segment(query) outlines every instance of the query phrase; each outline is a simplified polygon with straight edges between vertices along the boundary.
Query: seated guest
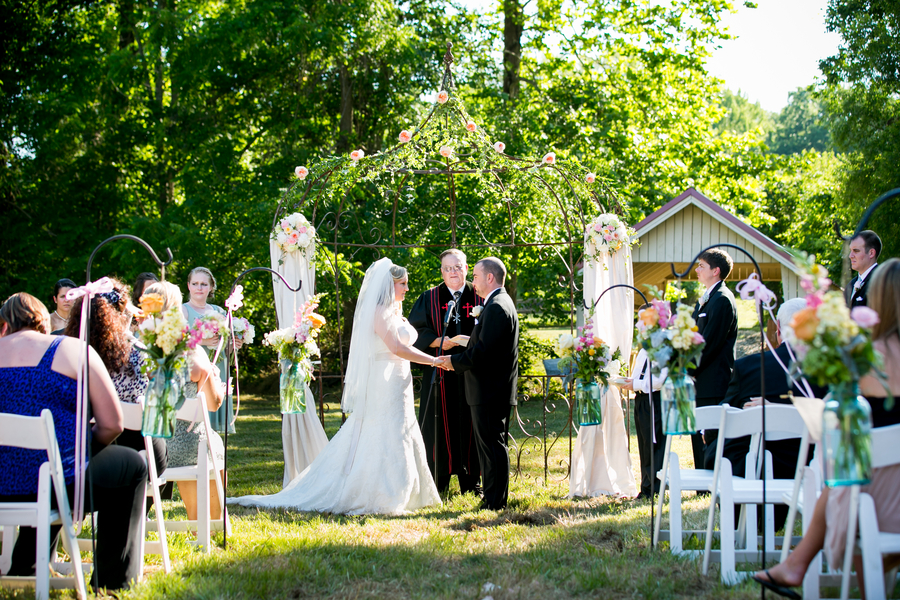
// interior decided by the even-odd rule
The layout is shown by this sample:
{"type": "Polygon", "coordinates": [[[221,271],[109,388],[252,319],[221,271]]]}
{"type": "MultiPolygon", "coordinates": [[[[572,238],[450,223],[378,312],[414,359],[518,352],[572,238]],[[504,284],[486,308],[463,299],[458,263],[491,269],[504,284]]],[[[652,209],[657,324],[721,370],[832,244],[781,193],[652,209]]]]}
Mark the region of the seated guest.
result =
{"type": "MultiPolygon", "coordinates": [[[[129,331],[132,317],[128,309],[129,294],[127,288],[119,280],[111,279],[114,290],[94,296],[91,302],[89,342],[92,348],[96,350],[106,367],[121,402],[137,403],[148,386],[148,378],[140,372],[143,353],[135,347],[134,340],[129,331]]],[[[144,441],[140,431],[127,429],[113,443],[139,451],[144,450],[144,441]]],[[[75,300],[71,312],[72,317],[63,333],[70,337],[79,337],[83,297],[75,300]]],[[[156,460],[157,474],[166,469],[167,446],[163,438],[151,438],[156,460]]]]}
{"type": "MultiPolygon", "coordinates": [[[[85,482],[94,493],[85,493],[85,510],[98,512],[92,584],[95,588],[121,589],[136,580],[143,566],[139,563],[143,514],[141,510],[148,470],[141,456],[130,448],[110,445],[122,431],[122,415],[115,389],[103,362],[94,350],[90,349],[90,406],[95,422],[91,429],[91,449],[85,482]]],[[[44,408],[52,411],[70,502],[74,495],[74,468],[76,409],[76,378],[85,347],[73,338],[49,336],[49,314],[41,302],[29,294],[19,293],[10,297],[0,308],[0,412],[26,416],[39,416],[44,408]]],[[[36,500],[39,469],[47,454],[0,446],[0,502],[27,502],[36,500]]],[[[13,550],[11,567],[7,575],[34,576],[36,569],[36,529],[23,527],[13,550]]],[[[52,533],[55,538],[60,530],[57,526],[52,533]]]]}
{"type": "MultiPolygon", "coordinates": [[[[786,395],[789,391],[798,396],[807,396],[805,389],[798,381],[792,387],[785,368],[789,368],[792,360],[788,344],[783,340],[795,313],[806,307],[806,301],[800,297],[784,302],[777,312],[777,325],[776,338],[778,345],[774,351],[766,351],[763,355],[765,366],[765,386],[767,402],[785,404],[792,403],[786,395]]],[[[750,408],[760,405],[761,376],[760,367],[760,355],[756,353],[742,358],[735,362],[733,374],[723,404],[728,404],[736,408],[750,408]]],[[[800,445],[799,438],[766,442],[766,448],[772,455],[773,476],[777,479],[794,479],[800,445]]],[[[744,477],[746,456],[749,450],[750,437],[743,437],[726,440],[722,455],[731,462],[733,474],[744,477]]],[[[775,505],[775,530],[782,528],[787,515],[787,506],[775,505]]],[[[707,449],[706,468],[713,469],[715,461],[715,445],[707,449]]],[[[827,391],[810,383],[811,391],[814,397],[823,398],[827,391]]]]}
{"type": "MultiPolygon", "coordinates": [[[[142,272],[136,278],[131,295],[131,303],[132,307],[136,307],[140,305],[140,299],[147,287],[159,281],[155,274],[150,272],[142,272]]],[[[130,329],[132,333],[136,334],[138,329],[139,323],[136,319],[130,325],[130,329]]]]}
{"type": "MultiPolygon", "coordinates": [[[[801,597],[788,587],[801,585],[807,569],[814,557],[824,548],[829,565],[843,565],[850,487],[826,488],[816,503],[810,525],[802,540],[784,562],[770,569],[756,573],[754,579],[766,587],[783,595],[797,598],[801,597]]],[[[889,390],[894,398],[900,397],[900,260],[895,258],[887,261],[874,272],[868,295],[868,306],[878,313],[881,321],[873,327],[872,334],[875,348],[883,355],[889,390]]],[[[873,496],[880,532],[900,533],[900,464],[873,470],[870,484],[862,487],[862,491],[873,496]]],[[[873,426],[877,428],[900,423],[900,409],[895,405],[891,411],[886,409],[887,393],[884,386],[871,373],[860,378],[859,389],[871,404],[873,426]]],[[[885,556],[883,568],[886,572],[900,565],[900,554],[885,556]]],[[[859,576],[858,580],[864,599],[863,578],[859,576]]],[[[856,569],[860,573],[861,562],[857,556],[856,569]]]]}
{"type": "MultiPolygon", "coordinates": [[[[189,431],[190,424],[180,420],[176,422],[175,434],[167,442],[169,467],[176,467],[196,465],[198,446],[201,439],[207,440],[207,447],[216,454],[219,464],[224,465],[224,445],[217,431],[207,431],[201,420],[189,431]]],[[[185,396],[190,397],[195,396],[198,390],[204,392],[208,411],[215,411],[222,405],[224,393],[217,370],[210,362],[204,350],[198,345],[193,351],[189,351],[190,381],[185,386],[185,396]]],[[[182,305],[182,295],[178,287],[168,282],[157,282],[147,287],[144,294],[158,294],[164,299],[162,312],[182,305]]],[[[196,482],[178,482],[178,488],[185,505],[189,520],[197,520],[197,499],[196,482]]],[[[217,488],[211,484],[211,518],[216,519],[221,518],[221,510],[219,505],[217,488]]],[[[220,472],[222,476],[224,482],[224,472],[220,472]]]]}
{"type": "Polygon", "coordinates": [[[77,286],[71,279],[59,279],[55,285],[53,294],[51,299],[55,308],[54,312],[50,316],[50,330],[51,334],[59,335],[66,326],[69,319],[72,302],[66,298],[67,292],[77,286]]]}

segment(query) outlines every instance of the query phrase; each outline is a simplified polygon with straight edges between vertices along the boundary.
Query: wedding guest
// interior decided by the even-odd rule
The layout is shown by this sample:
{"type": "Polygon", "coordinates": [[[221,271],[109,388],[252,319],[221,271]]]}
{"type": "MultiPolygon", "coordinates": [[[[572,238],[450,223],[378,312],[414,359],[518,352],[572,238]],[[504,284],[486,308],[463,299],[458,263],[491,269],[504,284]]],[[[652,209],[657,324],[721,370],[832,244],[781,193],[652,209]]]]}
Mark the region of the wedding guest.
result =
{"type": "MultiPolygon", "coordinates": [[[[630,377],[621,389],[635,392],[634,413],[641,471],[641,489],[636,499],[650,498],[660,490],[660,482],[651,468],[651,451],[655,471],[662,467],[665,454],[666,437],[662,427],[660,390],[668,374],[668,369],[663,367],[658,376],[652,376],[647,353],[642,347],[637,356],[630,377]],[[652,409],[653,415],[651,420],[650,390],[651,378],[653,391],[652,398],[652,409]],[[655,429],[656,442],[654,444],[651,428],[655,429]]],[[[638,311],[639,318],[644,309],[649,308],[650,304],[646,304],[638,311]]]]}
{"type": "Polygon", "coordinates": [[[55,308],[54,312],[50,316],[50,333],[57,334],[65,328],[70,316],[70,311],[72,306],[72,302],[66,298],[67,291],[78,286],[70,279],[63,278],[57,281],[54,287],[54,291],[51,298],[55,308]]]}
{"type": "MultiPolygon", "coordinates": [[[[718,405],[724,397],[731,379],[734,357],[734,348],[737,337],[737,313],[733,294],[727,287],[724,281],[732,271],[733,263],[732,257],[725,251],[719,248],[711,248],[699,256],[696,272],[699,282],[705,286],[706,290],[696,305],[692,315],[697,324],[698,330],[706,342],[696,368],[689,373],[696,379],[696,403],[697,407],[718,405]]],[[[706,446],[715,444],[715,431],[706,431],[705,435],[698,433],[691,436],[693,455],[695,467],[702,469],[705,462],[706,446]]]]}
{"type": "MultiPolygon", "coordinates": [[[[139,454],[131,449],[111,444],[122,431],[122,416],[115,389],[102,360],[94,349],[90,348],[90,408],[95,422],[91,427],[91,451],[86,472],[86,484],[94,493],[84,493],[85,512],[98,512],[92,584],[96,588],[120,589],[129,586],[140,574],[142,507],[148,469],[139,454]]],[[[45,407],[52,412],[70,503],[74,498],[74,468],[76,409],[76,380],[85,347],[74,338],[49,336],[49,314],[41,302],[29,294],[19,293],[9,297],[0,309],[0,412],[37,417],[45,407]]],[[[37,499],[38,469],[46,459],[46,453],[0,446],[0,502],[33,502],[37,499]]],[[[35,576],[36,529],[22,526],[12,554],[12,564],[7,575],[35,576]]],[[[59,526],[50,530],[53,538],[58,535],[59,526]]]]}
{"type": "MultiPolygon", "coordinates": [[[[776,337],[778,344],[774,352],[766,351],[763,355],[765,371],[765,386],[767,403],[791,404],[788,392],[797,396],[823,398],[827,391],[809,382],[809,390],[798,379],[792,386],[787,372],[796,355],[784,339],[791,327],[790,323],[796,313],[806,307],[806,299],[794,298],[783,303],[777,312],[776,321],[776,337]]],[[[733,375],[725,397],[721,402],[736,408],[751,408],[761,404],[760,392],[762,383],[760,354],[756,353],[735,361],[733,375]]],[[[766,442],[766,449],[771,453],[774,479],[794,479],[800,445],[799,438],[766,442]]],[[[730,460],[734,475],[744,476],[746,457],[749,451],[750,436],[726,440],[722,455],[730,460]]],[[[784,505],[775,505],[775,530],[782,529],[787,515],[788,506],[784,505]]],[[[706,455],[706,468],[713,469],[715,461],[715,446],[709,446],[706,455]]],[[[760,511],[759,518],[764,516],[760,511]]]]}
{"type": "Polygon", "coordinates": [[[881,252],[882,244],[880,237],[872,230],[864,230],[850,240],[849,249],[849,258],[852,270],[856,271],[857,275],[851,280],[844,292],[847,303],[850,308],[867,305],[867,297],[868,285],[873,273],[878,265],[877,259],[881,252]]]}
{"type": "MultiPolygon", "coordinates": [[[[221,307],[208,303],[208,299],[214,295],[217,288],[216,280],[211,271],[204,267],[197,267],[190,271],[187,280],[190,300],[182,305],[182,311],[190,326],[198,319],[211,315],[218,315],[224,318],[227,314],[221,307]]],[[[229,435],[235,432],[232,422],[234,417],[233,412],[232,400],[229,393],[226,401],[220,409],[210,413],[210,421],[214,430],[220,433],[224,433],[227,426],[229,435]]],[[[219,375],[223,384],[227,383],[228,376],[227,357],[231,349],[230,344],[224,344],[216,364],[219,371],[219,375]]],[[[201,341],[201,345],[205,347],[208,357],[212,360],[221,338],[217,335],[201,341]]],[[[243,341],[239,339],[234,344],[235,349],[240,349],[243,341]]]]}
{"type": "MultiPolygon", "coordinates": [[[[461,493],[472,492],[480,496],[481,492],[479,484],[480,469],[474,437],[471,412],[467,403],[463,375],[421,364],[424,374],[420,400],[418,421],[424,440],[431,473],[435,474],[435,448],[437,452],[439,470],[434,479],[441,494],[447,493],[452,475],[457,476],[461,493]],[[430,385],[435,372],[434,386],[430,385]]],[[[465,281],[468,271],[465,254],[457,249],[449,249],[440,254],[442,284],[425,291],[414,304],[408,320],[418,333],[414,347],[433,356],[461,354],[466,346],[451,340],[458,335],[470,336],[477,320],[472,310],[484,303],[475,293],[472,283],[465,281]],[[455,303],[442,345],[441,338],[444,320],[450,300],[455,303]]]]}
{"type": "Polygon", "coordinates": [[[159,281],[159,280],[155,274],[151,272],[142,272],[137,277],[133,286],[131,297],[131,301],[134,306],[139,306],[141,297],[149,286],[159,281]]]}
{"type": "MultiPolygon", "coordinates": [[[[220,464],[224,464],[224,445],[216,430],[208,432],[202,422],[197,423],[188,431],[190,424],[179,419],[176,423],[175,434],[167,441],[168,465],[172,468],[197,464],[197,453],[200,440],[206,440],[209,450],[214,452],[220,464]]],[[[185,386],[185,395],[189,397],[197,395],[198,390],[204,392],[208,410],[212,413],[222,405],[223,389],[215,366],[211,364],[205,353],[198,345],[187,359],[190,366],[190,381],[185,386]]],[[[163,299],[162,312],[182,304],[183,297],[177,286],[168,282],[160,282],[149,285],[144,294],[159,294],[163,299]]],[[[196,482],[178,482],[178,488],[185,506],[189,520],[197,520],[197,499],[196,482]]],[[[210,511],[213,519],[221,518],[221,512],[216,485],[211,485],[210,511]]],[[[224,472],[220,472],[224,482],[224,472]]]]}
{"type": "MultiPolygon", "coordinates": [[[[132,316],[128,310],[129,293],[125,285],[120,281],[111,278],[114,290],[93,297],[91,302],[89,343],[101,358],[109,374],[121,402],[137,403],[147,388],[148,378],[140,372],[143,355],[135,345],[135,341],[129,332],[132,316]]],[[[113,443],[139,451],[144,450],[144,441],[140,430],[125,429],[113,443]]],[[[72,317],[64,332],[67,337],[79,338],[82,306],[82,297],[75,300],[71,311],[72,317]]],[[[157,473],[162,473],[167,465],[167,448],[164,438],[151,438],[156,460],[157,473]]]]}
{"type": "MultiPolygon", "coordinates": [[[[820,550],[825,549],[828,565],[843,565],[850,487],[824,488],[815,506],[810,526],[800,542],[783,563],[755,574],[753,578],[765,587],[787,597],[800,598],[799,594],[788,588],[801,585],[808,566],[820,550]]],[[[870,307],[878,313],[880,322],[873,327],[872,334],[875,348],[883,355],[888,387],[894,398],[900,397],[900,260],[893,258],[884,263],[874,274],[868,299],[870,307]]],[[[900,464],[873,470],[870,484],[863,486],[861,491],[873,496],[880,532],[900,534],[900,464]]],[[[900,423],[900,408],[887,409],[888,398],[884,385],[870,373],[860,378],[859,389],[871,405],[873,427],[883,427],[900,423]]],[[[885,573],[900,565],[900,553],[885,556],[884,567],[885,573]]],[[[859,576],[858,581],[864,599],[863,578],[859,576]]],[[[861,564],[857,556],[856,571],[860,574],[861,564]]]]}

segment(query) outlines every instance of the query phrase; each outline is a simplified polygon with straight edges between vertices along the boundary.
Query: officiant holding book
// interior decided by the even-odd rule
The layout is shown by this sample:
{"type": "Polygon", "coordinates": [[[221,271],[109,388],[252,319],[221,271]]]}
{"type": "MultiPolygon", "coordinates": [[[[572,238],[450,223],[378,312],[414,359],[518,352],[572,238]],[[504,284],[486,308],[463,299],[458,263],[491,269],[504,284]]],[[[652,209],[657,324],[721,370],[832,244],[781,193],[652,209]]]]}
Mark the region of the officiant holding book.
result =
{"type": "MultiPolygon", "coordinates": [[[[452,475],[457,475],[461,493],[473,492],[480,496],[479,478],[480,471],[470,409],[466,399],[462,374],[438,369],[433,388],[431,384],[434,367],[422,364],[424,374],[420,396],[419,423],[425,443],[430,470],[435,474],[435,447],[437,452],[439,470],[435,479],[439,491],[443,494],[448,490],[452,475]],[[437,410],[437,440],[435,440],[435,410],[437,410]],[[432,398],[428,403],[429,390],[432,398]]],[[[476,296],[472,283],[466,281],[468,270],[465,253],[457,249],[449,249],[440,254],[442,283],[424,292],[415,303],[409,316],[409,322],[419,333],[414,346],[424,352],[435,356],[460,354],[465,351],[467,339],[475,325],[474,307],[484,304],[484,300],[476,296]],[[440,347],[443,324],[449,308],[450,315],[443,347],[440,347]]]]}

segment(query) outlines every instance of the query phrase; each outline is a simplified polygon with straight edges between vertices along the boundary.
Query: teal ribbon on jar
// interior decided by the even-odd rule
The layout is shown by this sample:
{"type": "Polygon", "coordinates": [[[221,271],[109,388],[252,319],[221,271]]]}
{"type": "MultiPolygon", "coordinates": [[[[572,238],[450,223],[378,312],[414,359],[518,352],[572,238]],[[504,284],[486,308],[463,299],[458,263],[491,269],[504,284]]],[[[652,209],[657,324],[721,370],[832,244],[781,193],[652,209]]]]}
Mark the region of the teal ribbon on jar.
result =
{"type": "Polygon", "coordinates": [[[152,374],[147,388],[144,395],[144,402],[142,426],[142,435],[167,439],[173,437],[177,410],[183,405],[185,398],[184,391],[186,380],[185,365],[170,365],[160,365],[152,374]]]}
{"type": "Polygon", "coordinates": [[[857,381],[830,385],[830,397],[825,404],[823,416],[823,442],[825,461],[825,484],[830,487],[857,485],[863,485],[870,482],[872,471],[872,453],[871,430],[872,426],[871,407],[864,397],[859,395],[857,381]]]}
{"type": "Polygon", "coordinates": [[[586,382],[579,379],[576,383],[575,396],[575,418],[580,426],[591,426],[600,425],[602,421],[601,401],[603,397],[608,390],[608,385],[601,386],[592,379],[587,380],[586,382]]]}
{"type": "Polygon", "coordinates": [[[302,359],[282,358],[280,362],[281,369],[280,384],[280,402],[282,414],[303,414],[307,411],[306,390],[306,385],[308,377],[307,369],[302,359]]]}
{"type": "Polygon", "coordinates": [[[693,378],[687,374],[686,370],[680,369],[670,369],[666,380],[661,388],[661,404],[662,422],[664,433],[669,435],[692,434],[696,433],[696,392],[693,378]]]}

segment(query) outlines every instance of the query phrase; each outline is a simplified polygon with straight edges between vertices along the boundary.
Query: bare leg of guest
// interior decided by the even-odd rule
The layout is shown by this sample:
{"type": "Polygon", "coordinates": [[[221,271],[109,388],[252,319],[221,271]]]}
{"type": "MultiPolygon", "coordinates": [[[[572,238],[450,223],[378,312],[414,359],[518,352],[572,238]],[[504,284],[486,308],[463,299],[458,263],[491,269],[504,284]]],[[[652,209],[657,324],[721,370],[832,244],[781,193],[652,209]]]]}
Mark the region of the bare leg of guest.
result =
{"type": "MultiPolygon", "coordinates": [[[[795,549],[790,553],[785,561],[769,569],[768,571],[774,583],[785,586],[794,587],[802,585],[803,579],[810,564],[824,545],[826,526],[825,514],[829,488],[825,488],[817,501],[809,528],[795,549]]],[[[758,571],[755,576],[764,579],[768,579],[764,571],[758,571]]]]}

